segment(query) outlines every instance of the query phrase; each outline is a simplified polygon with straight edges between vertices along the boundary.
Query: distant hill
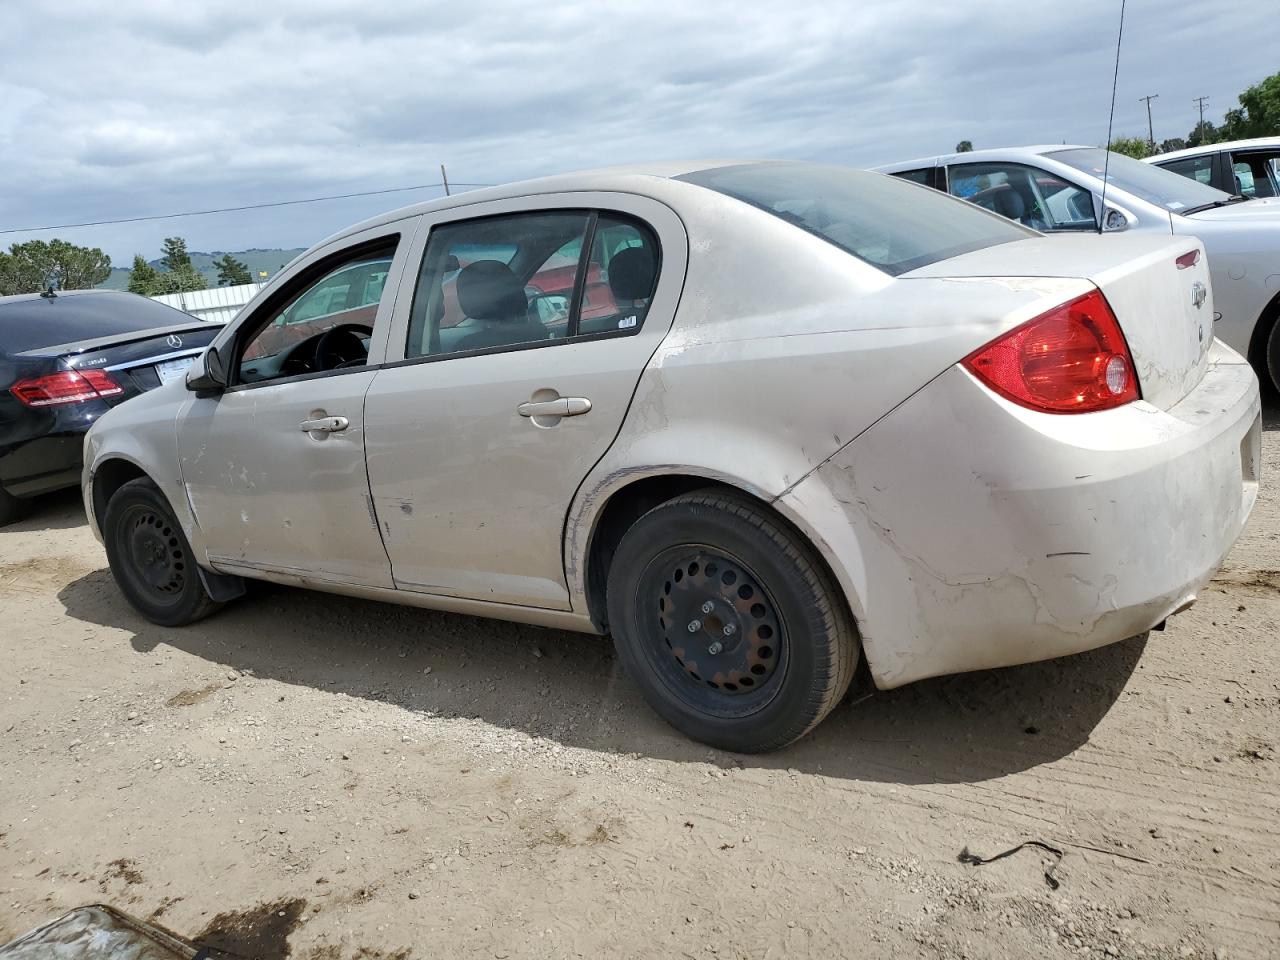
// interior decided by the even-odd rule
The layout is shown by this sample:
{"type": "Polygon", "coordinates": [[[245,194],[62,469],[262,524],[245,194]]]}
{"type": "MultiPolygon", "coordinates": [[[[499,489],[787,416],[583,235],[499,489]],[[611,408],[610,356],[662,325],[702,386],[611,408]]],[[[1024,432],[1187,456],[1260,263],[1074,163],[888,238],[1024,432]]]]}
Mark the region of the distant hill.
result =
{"type": "MultiPolygon", "coordinates": [[[[303,252],[304,248],[288,249],[273,248],[267,249],[255,248],[242,251],[231,251],[232,256],[245,263],[255,280],[261,279],[258,272],[265,271],[269,277],[299,254],[303,252]]],[[[192,251],[190,255],[193,264],[206,278],[210,287],[218,286],[217,270],[212,265],[214,260],[221,257],[225,251],[202,252],[192,251]]],[[[113,267],[111,274],[99,287],[105,289],[126,290],[130,272],[129,267],[113,267]]],[[[151,266],[162,268],[162,260],[158,258],[150,261],[151,266]]]]}

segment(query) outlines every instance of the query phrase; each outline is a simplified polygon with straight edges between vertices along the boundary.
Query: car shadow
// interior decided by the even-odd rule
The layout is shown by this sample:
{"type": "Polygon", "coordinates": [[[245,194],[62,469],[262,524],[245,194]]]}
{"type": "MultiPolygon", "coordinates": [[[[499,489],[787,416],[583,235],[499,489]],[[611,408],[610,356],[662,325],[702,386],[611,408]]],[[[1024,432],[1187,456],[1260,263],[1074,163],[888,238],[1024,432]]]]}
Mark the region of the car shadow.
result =
{"type": "Polygon", "coordinates": [[[18,520],[1,528],[7,532],[35,532],[43,530],[64,530],[84,525],[86,521],[85,511],[79,488],[69,488],[30,499],[26,511],[18,520]]]}
{"type": "Polygon", "coordinates": [[[893,691],[875,693],[865,675],[826,721],[798,744],[769,756],[745,756],[715,751],[684,738],[657,718],[619,667],[608,639],[255,583],[249,596],[204,621],[182,629],[160,628],[142,619],[127,605],[105,568],[80,577],[58,593],[69,617],[127,631],[134,650],[146,655],[162,643],[217,665],[262,678],[393,704],[410,711],[469,717],[573,747],[686,762],[710,762],[724,766],[792,769],[848,779],[903,784],[978,782],[1059,759],[1082,745],[1122,692],[1142,655],[1146,640],[1138,638],[1081,655],[1032,665],[924,681],[893,691]]]}

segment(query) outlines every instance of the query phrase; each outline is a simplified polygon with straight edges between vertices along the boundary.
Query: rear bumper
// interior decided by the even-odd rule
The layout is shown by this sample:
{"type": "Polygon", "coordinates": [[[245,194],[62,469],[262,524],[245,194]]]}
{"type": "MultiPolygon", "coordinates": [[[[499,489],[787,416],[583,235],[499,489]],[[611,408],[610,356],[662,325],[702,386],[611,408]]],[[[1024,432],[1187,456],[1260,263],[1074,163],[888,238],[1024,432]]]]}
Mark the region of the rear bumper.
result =
{"type": "Polygon", "coordinates": [[[1257,497],[1261,412],[1256,378],[1243,357],[1215,343],[1205,377],[1191,393],[1166,412],[1142,401],[1102,413],[1060,417],[1026,410],[992,394],[960,367],[952,368],[853,442],[783,497],[779,504],[815,536],[849,594],[872,672],[879,686],[892,687],[924,677],[1029,662],[1086,650],[1143,632],[1185,605],[1210,578],[1241,532],[1257,497]]]}

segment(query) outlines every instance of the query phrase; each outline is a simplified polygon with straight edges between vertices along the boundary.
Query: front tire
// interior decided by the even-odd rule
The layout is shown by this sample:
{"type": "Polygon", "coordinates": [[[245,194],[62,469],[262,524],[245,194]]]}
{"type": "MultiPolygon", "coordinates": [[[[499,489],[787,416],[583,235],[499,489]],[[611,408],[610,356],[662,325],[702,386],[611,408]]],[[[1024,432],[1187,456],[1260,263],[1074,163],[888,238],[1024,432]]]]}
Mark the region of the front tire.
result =
{"type": "Polygon", "coordinates": [[[12,496],[0,487],[0,526],[4,526],[16,521],[26,514],[29,508],[28,501],[12,496]]]}
{"type": "Polygon", "coordinates": [[[1264,355],[1264,368],[1269,375],[1270,387],[1274,396],[1280,397],[1280,318],[1277,318],[1273,323],[1267,339],[1266,349],[1264,355]]]}
{"type": "Polygon", "coordinates": [[[827,715],[847,690],[859,657],[856,631],[842,595],[809,544],[754,501],[735,493],[714,489],[690,493],[659,505],[639,519],[624,535],[613,559],[608,578],[608,617],[620,661],[656,712],[684,734],[715,747],[741,753],[774,751],[802,737],[827,715]]]}
{"type": "Polygon", "coordinates": [[[106,509],[103,524],[103,536],[111,572],[126,599],[147,619],[162,626],[182,626],[206,617],[220,606],[209,597],[201,581],[190,546],[165,497],[150,479],[138,478],[122,485],[111,498],[106,509]]]}

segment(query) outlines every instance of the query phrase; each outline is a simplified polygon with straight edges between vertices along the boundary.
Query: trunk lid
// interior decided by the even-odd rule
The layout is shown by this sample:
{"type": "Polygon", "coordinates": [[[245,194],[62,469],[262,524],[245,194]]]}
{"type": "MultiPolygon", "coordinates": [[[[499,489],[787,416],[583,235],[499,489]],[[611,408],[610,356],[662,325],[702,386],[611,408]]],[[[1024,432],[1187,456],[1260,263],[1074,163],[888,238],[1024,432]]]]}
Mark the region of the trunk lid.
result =
{"type": "Polygon", "coordinates": [[[1175,404],[1199,383],[1207,367],[1209,348],[1213,339],[1213,305],[1208,266],[1202,245],[1194,238],[1171,239],[1146,235],[1098,237],[1095,233],[1030,239],[1001,245],[939,262],[904,275],[902,279],[1015,279],[1032,277],[1083,278],[1098,287],[1106,298],[1123,331],[1134,362],[1143,399],[1163,410],[1175,404]]]}

